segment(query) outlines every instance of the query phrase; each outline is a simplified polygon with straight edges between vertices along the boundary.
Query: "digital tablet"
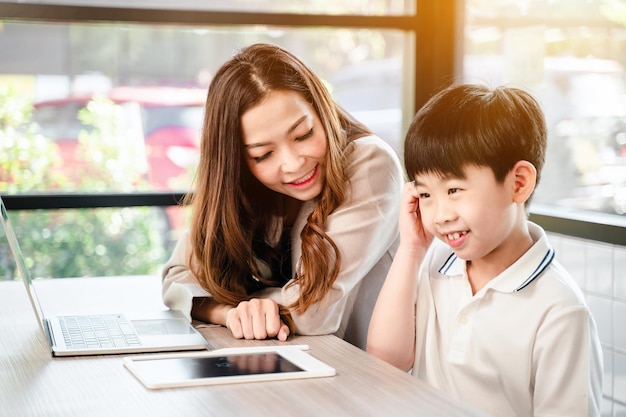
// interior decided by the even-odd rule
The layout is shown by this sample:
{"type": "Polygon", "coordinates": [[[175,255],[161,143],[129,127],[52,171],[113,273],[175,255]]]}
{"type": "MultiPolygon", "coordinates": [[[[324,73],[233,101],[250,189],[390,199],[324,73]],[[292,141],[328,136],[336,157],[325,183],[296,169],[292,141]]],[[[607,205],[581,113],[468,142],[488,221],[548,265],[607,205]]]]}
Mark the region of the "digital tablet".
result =
{"type": "Polygon", "coordinates": [[[283,346],[269,346],[219,349],[211,351],[159,354],[125,357],[123,361],[126,368],[142,383],[148,388],[153,389],[207,385],[264,381],[305,378],[326,377],[335,375],[335,369],[322,362],[306,352],[307,345],[287,345],[283,346]]]}

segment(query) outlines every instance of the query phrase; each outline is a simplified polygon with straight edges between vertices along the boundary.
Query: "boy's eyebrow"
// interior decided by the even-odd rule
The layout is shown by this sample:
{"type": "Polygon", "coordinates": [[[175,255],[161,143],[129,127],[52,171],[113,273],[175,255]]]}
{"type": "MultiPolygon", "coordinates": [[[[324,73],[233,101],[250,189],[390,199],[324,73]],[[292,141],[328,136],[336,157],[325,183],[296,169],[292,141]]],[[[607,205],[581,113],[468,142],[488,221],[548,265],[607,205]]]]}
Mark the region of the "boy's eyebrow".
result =
{"type": "MultiPolygon", "coordinates": [[[[418,179],[414,179],[412,182],[413,186],[416,188],[421,186],[426,187],[426,184],[422,182],[421,183],[418,179]]],[[[444,179],[449,178],[446,176],[440,178],[444,179]]]]}
{"type": "MultiPolygon", "coordinates": [[[[441,173],[437,174],[436,172],[433,172],[433,174],[438,176],[440,180],[464,180],[467,178],[464,176],[460,176],[454,175],[451,173],[441,173]]],[[[412,180],[414,181],[411,181],[415,187],[425,185],[416,179],[412,180]]]]}
{"type": "MultiPolygon", "coordinates": [[[[303,121],[307,119],[308,115],[303,115],[303,116],[296,120],[287,130],[287,134],[289,134],[293,132],[303,121]]],[[[269,142],[260,142],[256,143],[248,144],[244,145],[246,149],[251,149],[259,147],[267,146],[269,142]]]]}

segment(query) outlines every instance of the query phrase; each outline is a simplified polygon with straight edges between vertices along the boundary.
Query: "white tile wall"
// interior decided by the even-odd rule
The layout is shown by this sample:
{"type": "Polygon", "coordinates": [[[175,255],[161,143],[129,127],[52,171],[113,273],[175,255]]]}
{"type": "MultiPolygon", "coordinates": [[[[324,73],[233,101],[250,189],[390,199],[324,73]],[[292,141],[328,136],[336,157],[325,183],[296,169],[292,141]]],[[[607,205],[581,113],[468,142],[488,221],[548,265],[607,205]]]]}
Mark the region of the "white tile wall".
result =
{"type": "Polygon", "coordinates": [[[586,290],[593,293],[609,297],[613,297],[613,245],[600,243],[588,242],[586,246],[585,276],[586,290]]]}
{"type": "Polygon", "coordinates": [[[610,298],[597,296],[589,293],[586,298],[589,307],[595,320],[600,340],[603,346],[610,346],[614,344],[613,319],[613,302],[610,298]]]}
{"type": "Polygon", "coordinates": [[[604,377],[602,417],[626,417],[626,247],[550,233],[547,234],[556,252],[556,256],[559,261],[570,273],[578,283],[586,295],[589,306],[596,322],[603,349],[604,361],[604,377]]]}
{"type": "Polygon", "coordinates": [[[613,260],[614,268],[613,268],[615,277],[614,282],[614,295],[616,299],[622,300],[626,302],[626,247],[616,247],[614,250],[614,258],[613,260]],[[616,278],[619,276],[621,278],[616,278]]]}
{"type": "Polygon", "coordinates": [[[613,376],[614,380],[613,385],[613,400],[621,405],[626,406],[626,354],[614,352],[613,357],[613,376]]]}
{"type": "Polygon", "coordinates": [[[586,288],[585,276],[586,278],[586,259],[584,255],[586,251],[586,242],[580,239],[564,237],[557,237],[557,235],[548,234],[555,249],[557,258],[562,265],[563,265],[582,288],[586,288]]]}
{"type": "MultiPolygon", "coordinates": [[[[603,348],[604,364],[603,393],[604,400],[602,405],[608,405],[609,411],[613,403],[613,389],[614,391],[613,382],[613,358],[612,351],[603,348]]],[[[611,416],[610,411],[606,416],[611,416]]]]}
{"type": "Polygon", "coordinates": [[[615,300],[613,309],[614,313],[613,320],[613,344],[614,348],[623,352],[626,353],[626,302],[622,302],[621,300],[615,300]]]}

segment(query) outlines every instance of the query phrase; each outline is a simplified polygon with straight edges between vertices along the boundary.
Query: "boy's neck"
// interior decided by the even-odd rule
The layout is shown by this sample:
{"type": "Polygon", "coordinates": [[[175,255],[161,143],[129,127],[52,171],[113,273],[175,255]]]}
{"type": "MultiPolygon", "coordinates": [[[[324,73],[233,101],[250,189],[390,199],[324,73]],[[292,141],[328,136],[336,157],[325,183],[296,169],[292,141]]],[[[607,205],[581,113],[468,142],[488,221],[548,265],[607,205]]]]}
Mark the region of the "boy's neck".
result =
{"type": "Polygon", "coordinates": [[[534,242],[527,227],[511,236],[492,252],[481,258],[470,261],[467,261],[466,271],[470,285],[472,289],[472,294],[476,294],[479,291],[492,280],[512,265],[525,253],[531,248],[534,242]]]}

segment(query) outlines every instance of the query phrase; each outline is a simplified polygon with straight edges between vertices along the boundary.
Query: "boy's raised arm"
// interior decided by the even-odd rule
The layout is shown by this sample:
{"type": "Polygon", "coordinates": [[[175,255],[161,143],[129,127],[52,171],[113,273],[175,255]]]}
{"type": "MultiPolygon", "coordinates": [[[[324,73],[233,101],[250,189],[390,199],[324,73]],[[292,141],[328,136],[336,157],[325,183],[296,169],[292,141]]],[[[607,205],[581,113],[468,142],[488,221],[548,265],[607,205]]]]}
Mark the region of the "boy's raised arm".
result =
{"type": "Polygon", "coordinates": [[[409,370],[413,366],[415,343],[415,302],[417,293],[418,271],[427,249],[434,238],[423,229],[419,213],[419,200],[416,194],[414,183],[410,182],[405,185],[400,210],[399,223],[401,240],[399,247],[377,300],[370,323],[366,348],[368,352],[405,371],[409,370]]]}

